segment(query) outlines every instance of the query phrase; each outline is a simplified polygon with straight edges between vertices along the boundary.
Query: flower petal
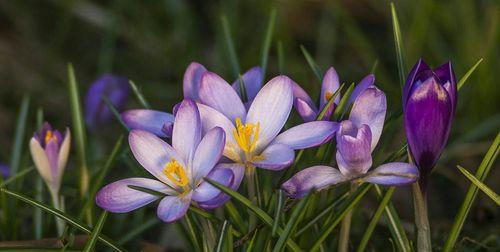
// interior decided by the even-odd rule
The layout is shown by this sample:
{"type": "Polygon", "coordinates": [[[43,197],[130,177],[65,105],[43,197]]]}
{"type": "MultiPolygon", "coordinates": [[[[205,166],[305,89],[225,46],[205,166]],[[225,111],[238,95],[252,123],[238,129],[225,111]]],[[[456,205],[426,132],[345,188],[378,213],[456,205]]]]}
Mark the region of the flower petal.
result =
{"type": "Polygon", "coordinates": [[[290,85],[291,85],[294,98],[295,99],[299,99],[306,103],[312,108],[317,111],[317,107],[315,103],[303,88],[298,85],[297,83],[290,79],[290,85]]]}
{"type": "MultiPolygon", "coordinates": [[[[339,82],[339,77],[337,73],[333,67],[330,67],[325,74],[323,78],[321,91],[320,104],[320,109],[322,109],[327,103],[330,98],[330,96],[334,94],[338,89],[340,85],[339,82]]],[[[337,104],[340,102],[340,97],[339,95],[335,98],[334,103],[337,104]]]]}
{"type": "Polygon", "coordinates": [[[291,148],[286,145],[282,144],[272,144],[265,149],[257,158],[257,160],[252,161],[252,164],[260,168],[271,170],[280,170],[285,168],[289,166],[293,163],[294,159],[294,152],[291,148]]]}
{"type": "Polygon", "coordinates": [[[352,122],[359,128],[361,125],[365,124],[369,126],[372,134],[371,147],[372,152],[376,146],[382,133],[387,107],[386,97],[383,91],[380,90],[374,86],[368,88],[358,96],[358,97],[355,101],[350,114],[349,119],[352,122]]]}
{"type": "Polygon", "coordinates": [[[198,109],[196,103],[189,99],[185,99],[179,106],[175,119],[173,128],[172,139],[172,145],[175,150],[182,154],[189,165],[190,165],[193,159],[195,151],[201,139],[202,129],[201,121],[198,109]]]}
{"type": "Polygon", "coordinates": [[[419,174],[418,170],[416,166],[408,163],[396,162],[381,165],[368,174],[368,176],[363,179],[367,182],[384,185],[398,186],[405,185],[413,183],[418,180],[419,174]]]}
{"type": "Polygon", "coordinates": [[[349,121],[343,121],[341,124],[341,129],[337,135],[337,149],[336,158],[339,168],[343,175],[348,176],[356,176],[365,174],[372,164],[371,149],[371,133],[370,129],[367,125],[363,125],[358,129],[349,121]]]}
{"type": "Polygon", "coordinates": [[[370,75],[365,76],[356,86],[351,94],[351,95],[348,100],[348,105],[352,104],[357,98],[360,94],[364,92],[364,90],[365,90],[373,85],[374,85],[375,77],[373,74],[368,74],[370,75]]]}
{"type": "Polygon", "coordinates": [[[128,110],[122,113],[121,117],[124,123],[131,129],[138,129],[147,131],[152,133],[160,137],[168,137],[162,129],[165,123],[174,123],[174,116],[171,114],[154,110],[140,109],[134,109],[132,110],[128,110]]]}
{"type": "Polygon", "coordinates": [[[306,122],[314,121],[318,115],[318,111],[315,107],[311,107],[308,103],[303,100],[299,98],[295,98],[294,101],[294,106],[296,110],[303,120],[306,122]]]}
{"type": "Polygon", "coordinates": [[[57,164],[58,170],[58,175],[59,179],[61,179],[65,170],[69,154],[71,143],[71,136],[69,128],[66,128],[65,135],[64,133],[64,138],[60,147],[59,152],[57,164]]]}
{"type": "Polygon", "coordinates": [[[278,135],[272,143],[277,143],[284,144],[291,148],[295,150],[308,148],[320,145],[330,140],[335,134],[335,133],[339,128],[339,123],[335,122],[327,121],[314,121],[312,122],[304,123],[297,126],[293,127],[278,135]]]}
{"type": "Polygon", "coordinates": [[[281,188],[287,193],[287,195],[293,198],[301,198],[305,196],[309,191],[314,190],[320,190],[325,188],[331,185],[337,184],[347,180],[348,178],[343,175],[340,171],[332,167],[326,166],[314,166],[305,169],[301,171],[296,174],[286,182],[282,184],[281,188]]]}
{"type": "Polygon", "coordinates": [[[403,89],[403,108],[404,110],[409,94],[409,93],[412,88],[413,84],[416,80],[417,75],[422,72],[431,70],[430,68],[423,59],[419,59],[415,65],[414,65],[407,78],[406,81],[405,85],[403,89]]]}
{"type": "Polygon", "coordinates": [[[226,81],[216,74],[211,72],[205,72],[202,77],[202,81],[199,95],[202,103],[207,105],[219,111],[227,117],[232,121],[236,121],[236,118],[244,119],[246,114],[246,110],[239,96],[236,92],[226,81]]]}
{"type": "MultiPolygon", "coordinates": [[[[243,164],[235,163],[222,163],[217,165],[215,169],[230,169],[233,173],[233,179],[231,183],[228,187],[234,190],[238,189],[242,181],[244,176],[245,168],[243,164]]],[[[208,201],[198,203],[199,206],[205,209],[212,209],[217,208],[224,204],[228,200],[230,199],[230,196],[224,193],[220,193],[218,196],[208,201]]]]}
{"type": "Polygon", "coordinates": [[[207,71],[205,67],[202,65],[196,62],[192,62],[187,68],[184,74],[183,82],[183,86],[184,98],[189,98],[194,100],[197,101],[199,100],[199,96],[198,94],[200,89],[201,77],[203,73],[207,71]]]}
{"type": "Polygon", "coordinates": [[[129,178],[114,182],[105,186],[96,194],[96,204],[105,210],[116,213],[122,213],[129,212],[146,205],[160,198],[159,197],[149,193],[134,189],[128,186],[137,186],[168,194],[174,194],[175,192],[159,181],[153,179],[141,178],[129,178]]]}
{"type": "Polygon", "coordinates": [[[172,158],[176,159],[183,167],[186,167],[183,157],[178,154],[170,145],[151,133],[146,131],[138,130],[132,130],[129,135],[129,144],[132,152],[137,161],[150,173],[158,179],[173,188],[178,188],[164,175],[163,171],[166,164],[171,161],[172,158]]]}
{"type": "Polygon", "coordinates": [[[191,192],[181,197],[177,196],[168,196],[163,198],[160,202],[157,211],[157,215],[162,221],[167,222],[172,222],[177,220],[183,217],[186,213],[189,208],[191,200],[192,194],[191,192]]]}
{"type": "Polygon", "coordinates": [[[44,149],[42,147],[36,138],[37,137],[32,137],[30,141],[30,150],[33,161],[39,173],[46,183],[49,185],[52,183],[53,179],[51,172],[50,164],[44,149]]]}
{"type": "Polygon", "coordinates": [[[225,145],[225,133],[223,129],[219,127],[215,127],[208,132],[203,138],[197,148],[194,156],[193,165],[193,179],[194,183],[198,183],[198,180],[204,177],[208,174],[221,158],[225,145]]]}
{"type": "MultiPolygon", "coordinates": [[[[213,186],[208,182],[204,181],[194,190],[193,196],[193,200],[201,202],[208,201],[218,196],[221,192],[220,190],[213,186]]],[[[213,169],[207,177],[212,180],[225,186],[229,186],[233,180],[234,175],[231,169],[213,169]]]]}
{"type": "MultiPolygon", "coordinates": [[[[263,76],[262,70],[261,68],[257,66],[252,68],[246,72],[242,75],[242,79],[244,83],[245,89],[247,96],[248,100],[251,101],[253,100],[261,88],[262,86],[264,77],[263,76]]],[[[236,80],[232,85],[233,89],[236,91],[239,96],[241,97],[239,80],[236,80]]]]}
{"type": "Polygon", "coordinates": [[[293,96],[290,77],[282,76],[278,76],[269,81],[261,90],[257,95],[252,104],[247,114],[246,123],[260,124],[260,131],[256,146],[257,151],[264,149],[278,134],[281,130],[286,122],[291,110],[293,101],[293,96]]]}
{"type": "Polygon", "coordinates": [[[444,64],[435,69],[434,71],[436,75],[439,79],[450,96],[452,107],[454,112],[456,108],[457,98],[457,92],[456,79],[452,66],[451,62],[448,62],[444,64]]]}

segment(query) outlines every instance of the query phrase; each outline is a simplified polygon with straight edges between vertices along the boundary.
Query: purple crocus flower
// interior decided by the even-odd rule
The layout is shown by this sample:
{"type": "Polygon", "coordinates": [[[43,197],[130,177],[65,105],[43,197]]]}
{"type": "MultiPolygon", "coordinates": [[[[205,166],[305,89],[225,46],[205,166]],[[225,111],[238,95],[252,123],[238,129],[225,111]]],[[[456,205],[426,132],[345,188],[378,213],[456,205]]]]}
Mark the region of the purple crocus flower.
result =
{"type": "Polygon", "coordinates": [[[99,191],[96,197],[96,201],[99,206],[111,212],[120,213],[128,212],[146,205],[161,198],[157,211],[158,218],[166,222],[170,222],[180,219],[186,212],[193,200],[202,208],[212,208],[222,204],[228,198],[222,197],[222,192],[204,181],[205,176],[228,187],[233,187],[241,182],[242,177],[233,172],[234,164],[217,164],[223,152],[226,135],[223,129],[216,127],[208,131],[202,138],[202,125],[196,102],[186,99],[179,106],[172,133],[172,146],[150,132],[142,130],[132,130],[129,135],[129,141],[132,152],[136,159],[152,175],[157,179],[139,178],[132,178],[120,180],[106,186],[99,191]],[[137,189],[139,188],[156,191],[165,194],[164,197],[137,189]]]}
{"type": "Polygon", "coordinates": [[[456,79],[450,61],[433,70],[421,59],[420,59],[413,68],[408,77],[404,88],[403,99],[404,117],[405,129],[409,147],[415,163],[419,167],[421,175],[420,183],[422,191],[425,191],[428,176],[435,165],[441,154],[448,139],[456,107],[457,99],[457,94],[456,79]]]}
{"type": "Polygon", "coordinates": [[[67,163],[70,147],[71,136],[68,127],[63,135],[58,131],[53,129],[49,123],[45,122],[43,125],[42,129],[34,134],[30,141],[30,149],[33,160],[38,171],[48,187],[55,202],[53,203],[60,203],[58,198],[62,177],[67,163]]]}
{"type": "Polygon", "coordinates": [[[8,178],[10,175],[10,169],[8,165],[1,163],[0,164],[0,176],[4,179],[8,178]]]}
{"type": "Polygon", "coordinates": [[[365,89],[355,100],[348,120],[342,121],[339,130],[336,135],[337,147],[336,157],[337,163],[339,169],[323,165],[310,167],[300,171],[282,185],[282,189],[291,197],[296,198],[302,197],[311,190],[320,190],[339,183],[350,181],[362,181],[384,185],[404,185],[412,183],[418,179],[418,170],[414,165],[406,163],[396,162],[384,164],[368,172],[372,165],[372,157],[371,153],[377,144],[383,127],[386,110],[386,98],[384,93],[373,85],[365,89]]]}
{"type": "Polygon", "coordinates": [[[338,122],[318,121],[306,123],[293,127],[284,132],[279,134],[288,118],[293,102],[292,80],[285,76],[279,76],[272,79],[256,94],[255,98],[247,110],[236,92],[230,85],[215,74],[210,72],[204,73],[199,95],[201,103],[198,105],[203,123],[204,132],[214,127],[221,127],[226,133],[226,143],[224,151],[224,156],[246,168],[251,172],[256,167],[271,170],[280,170],[291,165],[294,159],[294,150],[307,148],[319,145],[331,139],[338,128],[338,122]]]}
{"type": "MultiPolygon", "coordinates": [[[[326,105],[330,99],[340,86],[339,81],[339,76],[333,67],[329,67],[323,78],[319,106],[318,108],[312,99],[297,83],[293,82],[292,83],[294,98],[294,106],[297,111],[304,121],[308,122],[316,120],[316,118],[326,105]]],[[[361,80],[354,90],[350,98],[349,104],[364,90],[368,87],[373,85],[375,79],[374,75],[370,74],[361,80]]],[[[340,101],[340,94],[335,99],[333,103],[326,112],[323,118],[319,120],[328,120],[331,114],[340,101]]]]}
{"type": "Polygon", "coordinates": [[[103,96],[107,97],[112,104],[120,111],[124,109],[129,97],[130,89],[128,82],[126,78],[109,74],[104,74],[93,83],[87,93],[85,103],[86,113],[85,117],[87,125],[93,128],[108,122],[112,119],[112,114],[105,103],[102,99],[103,96]]]}

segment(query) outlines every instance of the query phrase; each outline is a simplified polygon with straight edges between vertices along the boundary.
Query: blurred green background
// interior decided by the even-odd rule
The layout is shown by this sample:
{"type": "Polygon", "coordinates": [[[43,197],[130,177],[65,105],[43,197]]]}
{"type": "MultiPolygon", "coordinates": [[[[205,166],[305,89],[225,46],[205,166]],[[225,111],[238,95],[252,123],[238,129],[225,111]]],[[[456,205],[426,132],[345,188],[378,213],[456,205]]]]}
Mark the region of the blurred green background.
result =
{"type": "MultiPolygon", "coordinates": [[[[266,81],[278,74],[277,44],[282,43],[284,51],[284,74],[289,76],[313,94],[318,94],[320,87],[301,52],[300,45],[304,45],[314,57],[323,71],[334,65],[343,83],[357,82],[369,72],[377,60],[376,83],[388,95],[390,111],[396,111],[400,105],[400,92],[390,12],[389,1],[319,1],[242,1],[224,0],[218,1],[150,0],[143,1],[117,0],[107,1],[65,0],[35,1],[0,1],[0,161],[7,162],[11,149],[16,118],[23,94],[31,94],[30,131],[34,128],[36,107],[43,107],[47,120],[59,129],[71,123],[66,84],[67,78],[66,63],[73,63],[83,96],[89,86],[100,74],[109,72],[130,78],[138,84],[155,109],[168,111],[182,98],[182,78],[186,67],[192,61],[197,61],[232,82],[233,77],[223,35],[220,16],[227,15],[239,60],[243,70],[259,64],[263,41],[271,9],[276,8],[278,15],[271,49],[266,81]]],[[[408,69],[421,57],[435,67],[451,59],[458,79],[481,58],[485,59],[460,92],[457,114],[448,147],[431,181],[430,215],[435,240],[441,244],[459,206],[469,182],[456,170],[455,165],[460,164],[474,172],[500,126],[500,94],[496,75],[500,69],[500,23],[499,2],[494,0],[396,1],[408,69]]],[[[461,241],[462,248],[482,248],[475,243],[499,243],[499,208],[481,194],[468,220],[462,236],[470,238],[461,241]]],[[[116,139],[119,125],[115,123],[90,135],[94,160],[110,151],[111,145],[101,139],[116,139]]],[[[394,200],[404,219],[411,223],[411,199],[407,191],[401,190],[394,200]]],[[[405,140],[400,121],[382,139],[394,147],[405,140]]],[[[486,183],[498,192],[500,172],[494,167],[486,183]]],[[[367,223],[354,221],[353,241],[367,223]]],[[[357,213],[364,218],[371,216],[375,202],[357,213]]],[[[380,244],[388,244],[386,232],[374,235],[381,239],[380,244]]],[[[140,106],[132,99],[129,108],[140,106]]],[[[115,178],[122,178],[117,165],[115,178]]],[[[72,184],[76,180],[66,177],[67,183],[72,184]]],[[[146,238],[154,241],[158,238],[146,238]]]]}

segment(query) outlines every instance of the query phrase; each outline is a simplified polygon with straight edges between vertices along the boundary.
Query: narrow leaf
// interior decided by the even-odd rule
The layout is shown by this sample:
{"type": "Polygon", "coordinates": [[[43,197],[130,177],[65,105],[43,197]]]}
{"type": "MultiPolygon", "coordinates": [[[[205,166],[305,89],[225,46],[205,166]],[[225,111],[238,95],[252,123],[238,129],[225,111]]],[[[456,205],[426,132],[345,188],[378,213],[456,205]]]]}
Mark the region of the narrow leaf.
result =
{"type": "Polygon", "coordinates": [[[461,78],[457,84],[457,88],[459,91],[471,75],[483,60],[483,58],[480,58],[476,63],[476,64],[469,69],[465,75],[461,78]]]}
{"type": "Polygon", "coordinates": [[[89,252],[94,251],[95,244],[97,243],[98,237],[103,227],[108,214],[108,212],[107,211],[103,211],[103,212],[99,218],[97,223],[94,228],[89,238],[84,247],[83,252],[89,252]]]}
{"type": "Polygon", "coordinates": [[[321,84],[322,82],[322,76],[321,71],[318,65],[314,60],[313,58],[307,50],[302,44],[300,47],[303,54],[309,66],[321,84]]]}
{"type": "MultiPolygon", "coordinates": [[[[337,96],[341,94],[340,93],[344,87],[345,85],[345,83],[343,83],[335,92],[328,101],[320,112],[316,118],[316,121],[321,120],[332,105],[337,96]]],[[[327,118],[328,121],[331,118],[327,118]]],[[[340,102],[339,105],[340,107],[340,102]]],[[[341,101],[342,103],[342,100],[341,101]]]]}
{"type": "Polygon", "coordinates": [[[291,234],[291,233],[296,227],[298,223],[305,213],[305,208],[307,204],[308,204],[312,194],[313,193],[309,192],[306,197],[301,200],[299,204],[295,207],[285,228],[283,232],[280,236],[273,250],[273,252],[279,252],[283,250],[285,245],[285,241],[288,239],[291,234]]]}
{"type": "Polygon", "coordinates": [[[472,183],[480,189],[488,196],[498,205],[500,205],[500,197],[491,189],[486,185],[480,181],[464,168],[458,165],[457,166],[457,167],[472,183]]]}
{"type": "Polygon", "coordinates": [[[261,66],[263,74],[264,80],[265,78],[268,61],[269,51],[272,40],[277,12],[276,9],[272,9],[266,31],[266,34],[263,42],[262,53],[261,62],[261,66]]]}
{"type": "Polygon", "coordinates": [[[150,105],[144,97],[141,91],[137,85],[136,85],[134,81],[130,80],[129,79],[129,84],[134,94],[143,108],[147,109],[151,109],[151,107],[150,105]]]}
{"type": "Polygon", "coordinates": [[[224,240],[228,238],[224,238],[227,236],[229,227],[230,225],[228,221],[226,220],[225,220],[222,225],[221,230],[219,233],[219,238],[218,236],[217,243],[215,248],[215,252],[219,252],[223,251],[224,244],[224,240]]]}
{"type": "Polygon", "coordinates": [[[4,187],[12,183],[13,183],[19,179],[30,173],[31,171],[35,170],[35,167],[32,166],[27,169],[23,169],[23,170],[17,173],[13,176],[10,177],[6,180],[1,183],[0,182],[0,187],[4,187]]]}
{"type": "Polygon", "coordinates": [[[274,237],[279,226],[280,221],[280,217],[281,217],[283,213],[282,212],[284,204],[284,194],[283,190],[279,189],[278,192],[278,197],[277,206],[276,206],[274,222],[272,228],[272,236],[274,237]]]}
{"type": "Polygon", "coordinates": [[[401,86],[403,87],[405,82],[407,69],[406,66],[406,62],[405,55],[403,49],[402,35],[396,10],[394,3],[391,3],[391,10],[392,18],[393,32],[395,44],[399,77],[401,86]]]}
{"type": "MultiPolygon", "coordinates": [[[[14,142],[11,155],[10,162],[10,168],[11,174],[18,174],[20,164],[23,146],[25,139],[24,139],[26,132],[26,125],[28,114],[30,101],[30,97],[27,95],[25,95],[22,100],[17,120],[16,125],[14,136],[14,142]]],[[[15,188],[15,184],[13,184],[11,188],[15,188]]]]}
{"type": "Polygon", "coordinates": [[[235,48],[232,38],[228,22],[227,17],[223,15],[221,18],[221,20],[223,31],[229,58],[233,73],[235,79],[238,79],[241,72],[240,67],[235,48]]]}
{"type": "Polygon", "coordinates": [[[130,129],[121,118],[120,114],[116,108],[111,102],[108,97],[104,96],[103,95],[102,99],[105,103],[108,108],[112,113],[115,118],[120,124],[127,132],[131,130],[130,129]]]}
{"type": "Polygon", "coordinates": [[[351,95],[354,89],[355,85],[356,84],[352,83],[351,84],[342,97],[338,105],[335,109],[334,114],[333,112],[333,117],[335,121],[339,121],[343,116],[346,112],[349,106],[348,102],[351,95]]]}

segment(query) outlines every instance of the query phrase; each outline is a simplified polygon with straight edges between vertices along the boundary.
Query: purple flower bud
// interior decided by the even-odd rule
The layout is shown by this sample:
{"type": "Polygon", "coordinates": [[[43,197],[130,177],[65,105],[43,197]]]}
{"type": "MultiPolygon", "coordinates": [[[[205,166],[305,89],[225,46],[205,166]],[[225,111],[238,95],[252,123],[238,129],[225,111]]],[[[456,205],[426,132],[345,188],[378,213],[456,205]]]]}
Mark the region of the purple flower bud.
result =
{"type": "Polygon", "coordinates": [[[93,83],[88,91],[85,102],[86,124],[92,128],[110,121],[112,118],[112,114],[105,103],[102,99],[103,96],[108,98],[111,103],[116,107],[119,112],[123,110],[128,101],[130,90],[127,78],[116,76],[109,74],[104,74],[93,83]]]}
{"type": "Polygon", "coordinates": [[[1,163],[0,164],[0,176],[1,176],[3,180],[4,179],[8,178],[10,175],[10,169],[8,165],[1,163]]]}
{"type": "Polygon", "coordinates": [[[420,179],[421,188],[425,191],[427,181],[427,177],[435,165],[441,154],[447,141],[449,135],[457,101],[457,92],[456,81],[451,62],[446,63],[439,67],[433,70],[421,59],[420,59],[413,68],[408,77],[404,88],[403,95],[404,123],[409,147],[414,160],[420,171],[421,181],[420,179]]]}

